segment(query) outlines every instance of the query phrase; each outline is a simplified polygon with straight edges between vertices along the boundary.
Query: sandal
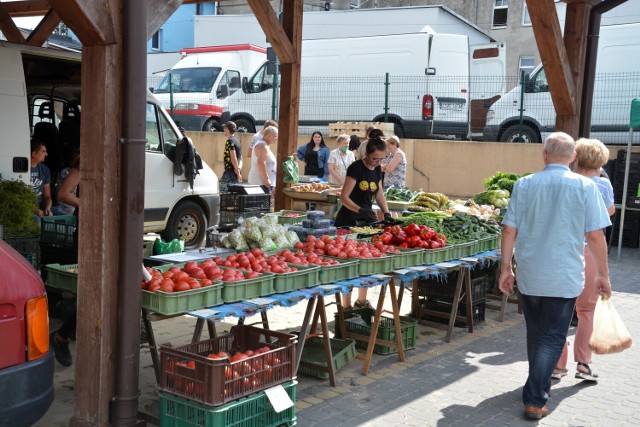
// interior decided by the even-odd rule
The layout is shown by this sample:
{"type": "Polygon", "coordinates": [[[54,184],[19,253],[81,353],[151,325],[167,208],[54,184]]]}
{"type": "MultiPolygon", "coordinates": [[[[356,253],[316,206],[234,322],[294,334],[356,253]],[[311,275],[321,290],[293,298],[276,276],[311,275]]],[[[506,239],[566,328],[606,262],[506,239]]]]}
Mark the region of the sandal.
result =
{"type": "Polygon", "coordinates": [[[580,362],[578,362],[578,369],[575,375],[575,378],[584,380],[586,381],[597,382],[599,378],[597,374],[592,371],[588,364],[580,362]],[[580,366],[587,370],[587,372],[583,372],[579,370],[580,366]]]}
{"type": "Polygon", "coordinates": [[[555,368],[551,376],[552,379],[557,380],[562,380],[560,379],[567,375],[568,375],[568,369],[563,369],[555,368]]]}

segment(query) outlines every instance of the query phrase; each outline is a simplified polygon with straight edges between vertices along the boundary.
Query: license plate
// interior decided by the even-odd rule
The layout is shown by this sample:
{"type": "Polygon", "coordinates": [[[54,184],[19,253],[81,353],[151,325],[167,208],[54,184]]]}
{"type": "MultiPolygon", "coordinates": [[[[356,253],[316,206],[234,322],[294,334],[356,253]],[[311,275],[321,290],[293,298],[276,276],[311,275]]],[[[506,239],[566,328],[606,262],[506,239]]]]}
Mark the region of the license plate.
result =
{"type": "Polygon", "coordinates": [[[462,105],[461,103],[441,102],[438,104],[440,105],[440,109],[451,110],[456,110],[461,111],[462,109],[462,105]]]}

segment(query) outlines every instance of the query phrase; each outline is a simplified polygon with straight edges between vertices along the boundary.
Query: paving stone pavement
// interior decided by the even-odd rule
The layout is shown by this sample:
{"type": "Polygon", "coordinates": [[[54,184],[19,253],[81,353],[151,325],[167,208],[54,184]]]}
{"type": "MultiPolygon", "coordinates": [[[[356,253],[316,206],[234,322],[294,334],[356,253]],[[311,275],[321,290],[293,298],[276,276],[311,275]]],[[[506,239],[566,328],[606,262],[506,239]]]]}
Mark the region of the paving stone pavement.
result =
{"type": "MultiPolygon", "coordinates": [[[[574,379],[573,372],[552,386],[552,396],[549,402],[550,415],[539,422],[526,421],[522,416],[521,392],[527,373],[524,321],[513,303],[509,305],[504,323],[497,322],[497,311],[487,311],[486,320],[471,334],[457,327],[450,343],[444,342],[444,331],[419,325],[416,349],[407,351],[405,362],[399,362],[396,355],[375,355],[368,376],[361,376],[362,353],[337,373],[337,387],[331,387],[328,381],[304,376],[298,377],[297,398],[297,425],[302,427],[333,426],[512,426],[529,425],[562,426],[640,426],[640,391],[635,374],[640,372],[640,357],[636,348],[615,355],[595,356],[593,366],[602,379],[596,386],[574,379]]],[[[610,256],[610,269],[614,290],[613,301],[633,336],[640,337],[640,285],[640,250],[624,249],[618,264],[614,248],[610,256]]],[[[65,368],[57,363],[55,375],[55,400],[47,415],[35,425],[42,427],[67,426],[73,413],[74,388],[73,367],[65,368]]],[[[139,410],[151,420],[159,414],[158,394],[148,349],[143,348],[141,352],[139,410]]],[[[185,316],[155,323],[157,341],[179,345],[190,342],[194,320],[185,316]]],[[[278,308],[268,311],[271,329],[293,330],[300,326],[306,305],[302,303],[290,308],[278,308]]],[[[221,323],[216,326],[219,333],[229,329],[232,323],[221,323]]],[[[376,302],[378,289],[373,287],[369,292],[369,299],[376,302]]],[[[407,314],[410,306],[407,296],[401,314],[407,314]]],[[[333,320],[334,305],[327,308],[328,319],[333,320]]],[[[70,347],[75,356],[75,342],[70,347]]],[[[247,321],[258,321],[256,315],[247,321]]],[[[570,330],[570,341],[575,330],[570,330]]],[[[387,295],[386,308],[390,307],[387,295]]],[[[570,371],[576,366],[569,364],[570,371]]],[[[58,327],[54,320],[52,328],[58,327]]]]}

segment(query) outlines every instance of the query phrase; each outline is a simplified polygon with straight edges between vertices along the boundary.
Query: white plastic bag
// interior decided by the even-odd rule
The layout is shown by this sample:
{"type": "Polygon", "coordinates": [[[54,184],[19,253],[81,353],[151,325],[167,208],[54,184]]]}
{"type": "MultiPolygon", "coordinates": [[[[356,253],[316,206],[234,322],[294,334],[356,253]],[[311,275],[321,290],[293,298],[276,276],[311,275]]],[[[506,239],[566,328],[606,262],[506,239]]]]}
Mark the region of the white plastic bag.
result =
{"type": "Polygon", "coordinates": [[[611,300],[600,297],[596,305],[594,316],[594,325],[592,334],[589,342],[589,346],[592,351],[597,354],[606,354],[617,353],[629,348],[632,346],[632,338],[628,330],[619,316],[611,300]]]}

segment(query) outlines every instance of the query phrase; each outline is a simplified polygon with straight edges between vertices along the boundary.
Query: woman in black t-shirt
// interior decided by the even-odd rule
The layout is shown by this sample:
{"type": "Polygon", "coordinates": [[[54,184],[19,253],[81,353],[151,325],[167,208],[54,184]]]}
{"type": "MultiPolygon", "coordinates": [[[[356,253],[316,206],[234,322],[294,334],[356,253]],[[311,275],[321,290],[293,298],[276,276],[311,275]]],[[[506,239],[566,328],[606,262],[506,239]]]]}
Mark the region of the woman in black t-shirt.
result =
{"type": "Polygon", "coordinates": [[[223,160],[224,170],[223,174],[219,182],[220,190],[221,192],[225,192],[230,184],[243,181],[241,173],[242,163],[241,145],[238,140],[234,135],[238,126],[232,121],[228,121],[222,126],[227,140],[225,143],[223,160]]]}
{"type": "MultiPolygon", "coordinates": [[[[372,208],[372,198],[375,197],[377,203],[384,214],[385,219],[392,219],[382,189],[382,174],[380,164],[386,157],[386,147],[383,139],[377,138],[368,141],[366,149],[366,156],[362,159],[354,162],[348,167],[344,185],[340,197],[342,205],[336,216],[335,227],[359,225],[375,222],[377,218],[372,208]]],[[[356,308],[371,307],[370,303],[366,300],[367,288],[359,288],[358,298],[354,305],[356,308]]],[[[346,309],[351,306],[351,293],[343,294],[343,305],[346,309]]]]}

